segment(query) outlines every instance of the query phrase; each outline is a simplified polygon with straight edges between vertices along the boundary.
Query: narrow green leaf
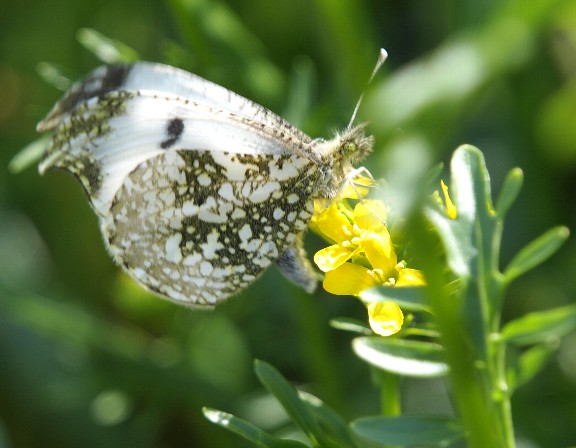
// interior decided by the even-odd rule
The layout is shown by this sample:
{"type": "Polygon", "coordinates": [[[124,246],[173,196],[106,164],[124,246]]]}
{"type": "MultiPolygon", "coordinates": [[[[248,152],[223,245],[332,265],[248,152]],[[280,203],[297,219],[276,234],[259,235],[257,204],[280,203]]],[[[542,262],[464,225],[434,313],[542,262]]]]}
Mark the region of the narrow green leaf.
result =
{"type": "Polygon", "coordinates": [[[432,224],[442,241],[442,244],[446,253],[446,260],[452,272],[462,279],[467,279],[470,275],[470,261],[474,254],[474,251],[471,245],[470,232],[469,226],[464,223],[457,220],[452,220],[447,217],[445,212],[429,206],[424,209],[424,213],[428,221],[432,224]]]}
{"type": "Polygon", "coordinates": [[[557,348],[557,344],[544,344],[532,347],[522,353],[514,367],[509,369],[507,373],[508,379],[508,383],[512,390],[516,389],[529,381],[541,371],[557,348]]]}
{"type": "Polygon", "coordinates": [[[387,371],[401,375],[415,377],[434,377],[446,375],[448,371],[448,367],[444,362],[443,350],[439,345],[427,342],[377,337],[360,337],[354,339],[352,343],[354,351],[359,357],[372,365],[387,371]]]}
{"type": "Polygon", "coordinates": [[[445,446],[463,437],[464,433],[462,428],[458,421],[449,417],[431,416],[405,415],[397,417],[384,417],[380,416],[360,418],[351,423],[352,430],[361,438],[378,446],[400,445],[405,446],[445,446]]]}
{"type": "Polygon", "coordinates": [[[547,259],[558,250],[561,245],[565,242],[569,235],[569,229],[563,226],[558,226],[548,231],[526,246],[514,257],[507,267],[504,273],[504,281],[509,282],[533,268],[547,259]]]}
{"type": "Polygon", "coordinates": [[[348,425],[341,416],[317,397],[304,391],[299,391],[299,396],[309,407],[326,435],[330,440],[335,442],[339,446],[349,448],[353,448],[357,446],[353,436],[348,425]]]}
{"type": "Polygon", "coordinates": [[[464,221],[468,223],[473,223],[478,215],[490,213],[493,208],[491,200],[490,180],[483,154],[479,149],[470,145],[462,145],[456,149],[451,160],[451,195],[458,212],[458,220],[464,221]]]}
{"type": "Polygon", "coordinates": [[[297,392],[279,372],[269,364],[262,361],[255,360],[255,372],[260,381],[269,392],[274,395],[290,416],[293,421],[297,424],[312,441],[316,445],[321,435],[321,431],[310,410],[303,402],[300,398],[297,392]]]}
{"type": "Polygon", "coordinates": [[[359,320],[346,317],[338,317],[330,320],[330,324],[333,328],[337,329],[351,332],[364,335],[371,335],[374,333],[367,324],[359,320]]]}
{"type": "Polygon", "coordinates": [[[72,82],[77,76],[69,72],[66,68],[49,62],[39,62],[36,67],[36,71],[43,80],[50,85],[61,91],[65,91],[71,86],[72,82]]]}
{"type": "Polygon", "coordinates": [[[520,192],[523,182],[523,171],[519,168],[515,168],[510,171],[505,179],[496,203],[496,212],[499,217],[503,219],[520,192]]]}
{"type": "Polygon", "coordinates": [[[342,419],[319,399],[313,395],[298,391],[288,383],[284,377],[272,366],[262,361],[256,360],[255,365],[256,375],[269,392],[274,395],[290,416],[293,421],[300,427],[309,438],[314,446],[326,448],[355,447],[352,437],[342,419]]]}
{"type": "Polygon", "coordinates": [[[425,295],[425,288],[421,287],[394,287],[378,286],[361,292],[359,296],[364,303],[392,301],[396,303],[404,309],[416,311],[429,311],[429,307],[425,295]]]}
{"type": "Polygon", "coordinates": [[[548,311],[534,312],[514,320],[505,325],[501,333],[501,337],[511,344],[518,345],[527,345],[550,341],[560,338],[576,330],[576,305],[569,305],[562,307],[553,309],[548,311]]]}
{"type": "Polygon", "coordinates": [[[252,424],[231,414],[208,408],[203,408],[202,411],[205,417],[211,422],[235,433],[254,443],[256,446],[264,448],[273,446],[273,438],[268,434],[252,424]]]}
{"type": "Polygon", "coordinates": [[[108,64],[137,61],[139,57],[138,53],[132,48],[121,42],[107,37],[95,30],[88,28],[83,28],[77,31],[77,39],[84,47],[95,55],[100,60],[108,64]]]}
{"type": "MultiPolygon", "coordinates": [[[[446,253],[446,259],[452,272],[462,279],[470,278],[470,267],[472,260],[478,253],[478,244],[485,244],[485,241],[477,241],[473,240],[474,230],[474,224],[481,219],[489,221],[493,219],[493,208],[491,198],[489,174],[487,170],[482,152],[473,146],[467,145],[461,145],[453,154],[450,165],[451,179],[449,187],[450,196],[457,210],[457,215],[455,219],[450,219],[445,210],[435,204],[431,205],[424,210],[425,216],[435,228],[441,240],[446,253]]],[[[490,232],[485,232],[487,238],[490,232]]]]}
{"type": "Polygon", "coordinates": [[[35,140],[18,152],[10,161],[8,165],[8,169],[11,173],[16,174],[20,173],[32,165],[37,163],[40,159],[43,152],[47,146],[49,141],[53,137],[46,135],[35,140]]]}
{"type": "Polygon", "coordinates": [[[304,444],[293,440],[284,440],[275,438],[254,425],[231,414],[208,408],[203,408],[202,411],[204,415],[209,421],[230,431],[248,440],[261,448],[301,448],[308,446],[304,444]]]}

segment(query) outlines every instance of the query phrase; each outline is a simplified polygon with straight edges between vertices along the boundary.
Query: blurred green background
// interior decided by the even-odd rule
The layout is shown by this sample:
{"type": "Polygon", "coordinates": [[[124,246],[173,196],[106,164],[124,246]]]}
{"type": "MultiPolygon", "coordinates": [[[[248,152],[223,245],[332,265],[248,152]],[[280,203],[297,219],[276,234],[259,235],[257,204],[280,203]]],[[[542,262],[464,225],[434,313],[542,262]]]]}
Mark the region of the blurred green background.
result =
{"type": "MultiPolygon", "coordinates": [[[[381,46],[391,54],[369,93],[360,119],[370,121],[377,138],[376,152],[367,163],[373,174],[402,189],[409,188],[410,165],[444,162],[459,143],[472,143],[484,151],[496,191],[508,170],[519,165],[525,172],[525,187],[507,222],[502,260],[505,264],[520,247],[555,224],[576,225],[576,0],[403,0],[348,0],[236,1],[182,0],[150,1],[3,0],[0,17],[0,447],[189,447],[244,446],[243,441],[208,423],[200,414],[203,405],[231,412],[280,435],[292,431],[285,416],[265,394],[252,373],[252,360],[257,357],[277,366],[288,379],[325,400],[347,418],[378,413],[378,394],[371,384],[369,368],[352,355],[348,335],[329,328],[329,318],[345,315],[365,319],[363,306],[353,298],[329,296],[321,291],[310,297],[290,284],[273,268],[247,290],[212,312],[190,311],[146,294],[115,267],[103,247],[96,220],[79,185],[68,175],[52,172],[41,178],[34,166],[16,174],[7,169],[11,158],[37,137],[35,126],[62,93],[41,78],[50,61],[76,80],[101,63],[78,42],[78,30],[89,27],[130,46],[144,59],[175,64],[236,91],[285,116],[313,136],[326,136],[346,125],[381,46]]],[[[515,425],[520,447],[564,447],[576,444],[576,334],[561,343],[550,365],[531,383],[520,389],[513,399],[515,425]]],[[[505,318],[573,302],[576,295],[576,252],[573,238],[551,261],[514,283],[506,302],[505,318]]],[[[440,380],[404,381],[405,409],[410,412],[450,413],[450,401],[440,380]]],[[[54,80],[64,89],[66,79],[54,80]]]]}

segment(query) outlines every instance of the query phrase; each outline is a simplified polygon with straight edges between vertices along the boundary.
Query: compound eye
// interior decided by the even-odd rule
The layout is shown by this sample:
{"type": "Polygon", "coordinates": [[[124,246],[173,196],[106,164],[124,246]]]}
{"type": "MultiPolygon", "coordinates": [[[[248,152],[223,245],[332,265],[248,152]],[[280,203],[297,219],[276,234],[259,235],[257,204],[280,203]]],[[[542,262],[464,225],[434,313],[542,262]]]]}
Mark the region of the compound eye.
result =
{"type": "Polygon", "coordinates": [[[343,147],[344,153],[347,157],[348,156],[356,152],[357,150],[357,144],[354,142],[348,142],[344,144],[344,149],[343,147]]]}

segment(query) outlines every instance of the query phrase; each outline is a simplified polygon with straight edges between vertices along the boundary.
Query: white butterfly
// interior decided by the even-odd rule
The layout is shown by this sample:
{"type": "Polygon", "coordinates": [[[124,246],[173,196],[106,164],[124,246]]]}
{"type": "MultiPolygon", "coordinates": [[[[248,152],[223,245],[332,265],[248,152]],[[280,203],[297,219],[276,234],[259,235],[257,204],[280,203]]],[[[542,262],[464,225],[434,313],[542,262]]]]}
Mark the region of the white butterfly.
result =
{"type": "Polygon", "coordinates": [[[313,199],[333,197],[340,184],[353,169],[353,163],[364,158],[372,149],[373,139],[364,135],[363,126],[351,127],[331,140],[313,139],[269,110],[222,87],[182,70],[160,64],[141,62],[99,68],[71,88],[38,126],[39,131],[55,131],[39,167],[41,174],[52,168],[62,168],[79,178],[99,219],[103,236],[114,259],[136,280],[159,295],[180,303],[198,306],[213,306],[254,281],[271,263],[276,262],[286,276],[309,291],[315,290],[316,278],[302,247],[302,236],[313,211],[313,199]]]}

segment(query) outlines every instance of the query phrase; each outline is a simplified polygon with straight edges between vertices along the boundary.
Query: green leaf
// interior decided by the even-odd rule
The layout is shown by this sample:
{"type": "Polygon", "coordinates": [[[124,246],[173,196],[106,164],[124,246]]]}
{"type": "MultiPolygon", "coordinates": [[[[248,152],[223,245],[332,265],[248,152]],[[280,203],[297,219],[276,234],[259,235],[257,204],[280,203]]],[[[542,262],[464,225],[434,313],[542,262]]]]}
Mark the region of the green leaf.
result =
{"type": "Polygon", "coordinates": [[[348,425],[341,416],[317,397],[304,391],[299,391],[299,397],[308,405],[322,429],[326,437],[333,441],[337,442],[338,446],[349,448],[353,448],[357,446],[353,436],[348,425]]]}
{"type": "Polygon", "coordinates": [[[451,271],[460,278],[464,279],[469,278],[470,274],[469,264],[474,252],[470,243],[469,231],[464,224],[456,220],[452,220],[447,217],[444,211],[433,207],[428,207],[424,209],[424,213],[429,222],[434,226],[442,242],[443,247],[446,253],[446,260],[451,271]]]}
{"type": "Polygon", "coordinates": [[[261,382],[271,394],[275,396],[293,420],[306,434],[315,446],[326,448],[338,448],[343,447],[354,448],[356,445],[346,424],[342,418],[318,398],[310,394],[295,390],[274,367],[262,361],[256,360],[255,365],[256,374],[261,382]]]}
{"type": "Polygon", "coordinates": [[[22,149],[11,159],[8,165],[8,169],[11,173],[16,174],[20,173],[32,165],[37,163],[40,159],[52,136],[46,135],[35,140],[22,149]]]}
{"type": "Polygon", "coordinates": [[[308,408],[304,405],[299,397],[297,392],[279,372],[273,366],[263,361],[255,360],[255,371],[259,380],[270,393],[275,396],[291,417],[294,422],[308,435],[314,436],[318,429],[317,425],[308,408]]]}
{"type": "Polygon", "coordinates": [[[521,386],[529,381],[541,371],[557,348],[557,344],[545,344],[532,347],[524,352],[517,361],[515,366],[509,369],[507,373],[509,387],[513,390],[521,386]]]}
{"type": "Polygon", "coordinates": [[[523,174],[522,170],[518,168],[513,168],[508,174],[501,189],[500,193],[496,202],[496,212],[499,217],[503,219],[513,203],[516,199],[522,187],[523,181],[523,174]]]}
{"type": "MultiPolygon", "coordinates": [[[[457,219],[450,219],[447,215],[445,210],[433,204],[425,209],[425,216],[435,228],[442,242],[450,270],[460,278],[464,279],[469,278],[472,261],[478,254],[480,245],[490,249],[487,239],[491,237],[491,227],[494,220],[494,214],[491,197],[489,174],[487,170],[482,152],[478,149],[469,145],[461,145],[453,154],[450,166],[451,177],[450,188],[450,195],[457,210],[457,219]],[[479,221],[484,232],[475,236],[474,228],[479,221]]],[[[485,255],[489,260],[491,255],[488,251],[485,255]]]]}
{"type": "Polygon", "coordinates": [[[512,260],[509,264],[504,273],[504,277],[505,281],[509,282],[533,268],[547,259],[558,250],[561,245],[565,242],[569,235],[569,229],[563,226],[558,226],[548,231],[522,249],[512,260]]]}
{"type": "Polygon", "coordinates": [[[139,60],[139,55],[135,50],[121,42],[107,37],[95,30],[88,28],[83,28],[77,31],[77,39],[87,50],[91,52],[100,60],[108,64],[127,62],[133,62],[139,60]]]}
{"type": "Polygon", "coordinates": [[[70,73],[70,71],[63,67],[49,62],[39,62],[36,68],[36,71],[43,80],[57,89],[63,91],[67,90],[72,84],[72,80],[77,78],[77,75],[70,73]]]}
{"type": "Polygon", "coordinates": [[[359,320],[351,318],[345,317],[336,317],[338,318],[331,319],[329,323],[333,328],[337,329],[351,332],[364,335],[373,335],[373,332],[367,324],[359,320]]]}
{"type": "Polygon", "coordinates": [[[427,342],[377,337],[358,337],[352,341],[354,351],[359,357],[372,365],[395,374],[414,377],[435,377],[447,374],[448,368],[444,361],[444,351],[439,345],[427,342]]]}
{"type": "Polygon", "coordinates": [[[479,149],[469,145],[463,145],[456,149],[451,161],[451,185],[453,189],[454,203],[458,212],[457,221],[461,223],[460,243],[470,265],[473,258],[478,257],[478,263],[483,264],[493,259],[493,243],[495,215],[494,208],[492,204],[490,179],[483,154],[479,149]]]}
{"type": "Polygon", "coordinates": [[[231,414],[208,408],[202,409],[204,415],[209,421],[243,437],[253,443],[257,446],[263,448],[297,448],[308,447],[304,444],[296,441],[278,439],[271,436],[254,425],[231,414]]]}
{"type": "Polygon", "coordinates": [[[429,307],[426,302],[425,291],[425,287],[394,287],[378,286],[361,292],[359,296],[362,301],[367,304],[373,302],[382,302],[391,301],[396,303],[404,309],[416,311],[429,311],[429,307]]]}
{"type": "Polygon", "coordinates": [[[276,369],[263,361],[255,360],[255,372],[260,381],[269,392],[274,395],[290,416],[293,421],[299,426],[310,439],[314,446],[336,446],[324,440],[322,430],[315,419],[311,410],[301,398],[298,393],[276,369]]]}
{"type": "Polygon", "coordinates": [[[515,345],[527,345],[550,341],[560,338],[576,330],[576,305],[569,305],[548,311],[534,312],[514,320],[505,325],[501,333],[501,337],[508,342],[515,345]]]}
{"type": "Polygon", "coordinates": [[[480,150],[470,145],[462,145],[456,149],[451,160],[451,193],[453,201],[458,211],[458,220],[465,221],[470,224],[475,221],[477,215],[489,213],[489,210],[493,210],[491,200],[490,181],[483,154],[480,150]]]}
{"type": "Polygon", "coordinates": [[[458,421],[449,417],[431,416],[406,415],[395,417],[384,417],[380,416],[360,418],[351,423],[352,430],[361,438],[378,446],[388,446],[392,445],[411,446],[445,446],[463,437],[464,433],[462,428],[458,421]]]}

